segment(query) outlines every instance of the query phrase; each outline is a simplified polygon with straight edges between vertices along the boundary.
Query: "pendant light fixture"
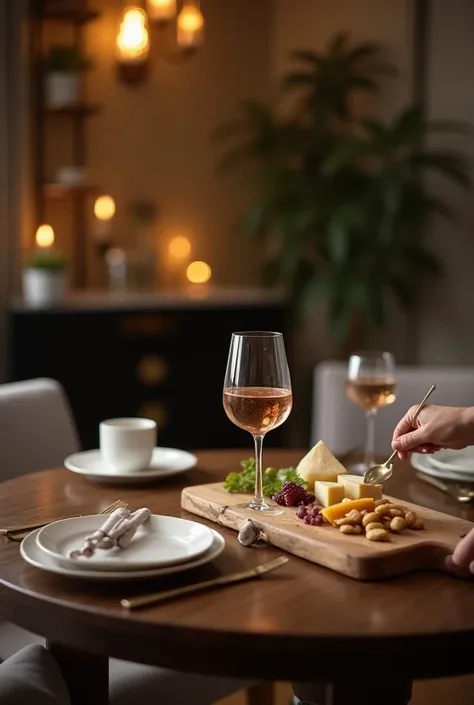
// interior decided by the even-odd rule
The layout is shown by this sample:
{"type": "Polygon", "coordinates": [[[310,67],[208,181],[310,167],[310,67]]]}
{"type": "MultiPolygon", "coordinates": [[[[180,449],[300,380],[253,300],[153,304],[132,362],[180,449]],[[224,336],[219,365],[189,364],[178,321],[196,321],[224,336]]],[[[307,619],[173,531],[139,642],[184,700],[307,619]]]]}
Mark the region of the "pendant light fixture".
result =
{"type": "Polygon", "coordinates": [[[121,17],[116,42],[116,54],[120,78],[129,83],[140,83],[146,75],[150,52],[150,41],[147,15],[142,8],[135,6],[126,6],[121,17]]]}
{"type": "Polygon", "coordinates": [[[186,52],[194,52],[203,44],[204,38],[204,18],[200,9],[199,0],[185,0],[183,7],[177,18],[177,42],[179,47],[186,52]]]}

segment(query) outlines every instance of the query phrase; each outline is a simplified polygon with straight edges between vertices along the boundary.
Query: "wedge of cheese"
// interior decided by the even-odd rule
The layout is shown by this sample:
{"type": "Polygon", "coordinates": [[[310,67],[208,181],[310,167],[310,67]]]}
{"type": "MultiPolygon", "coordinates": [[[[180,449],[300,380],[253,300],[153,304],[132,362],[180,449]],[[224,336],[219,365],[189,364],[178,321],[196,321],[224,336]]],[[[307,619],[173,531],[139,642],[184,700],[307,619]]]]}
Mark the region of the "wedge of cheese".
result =
{"type": "Polygon", "coordinates": [[[297,471],[300,477],[307,482],[310,487],[317,481],[330,482],[336,482],[339,475],[345,474],[346,470],[326,446],[323,441],[319,441],[302,459],[297,466],[297,471]]]}
{"type": "Polygon", "coordinates": [[[345,474],[344,476],[338,476],[337,482],[344,488],[344,497],[351,499],[356,499],[371,498],[375,500],[382,499],[382,485],[365,484],[363,476],[345,474]]]}
{"type": "Polygon", "coordinates": [[[345,502],[321,509],[321,513],[332,525],[338,519],[340,519],[353,510],[363,511],[364,510],[370,512],[374,511],[374,500],[370,498],[363,499],[355,500],[349,502],[345,502]]]}
{"type": "Polygon", "coordinates": [[[332,505],[340,503],[345,497],[343,485],[337,482],[316,481],[314,487],[315,500],[324,507],[328,507],[332,505]]]}

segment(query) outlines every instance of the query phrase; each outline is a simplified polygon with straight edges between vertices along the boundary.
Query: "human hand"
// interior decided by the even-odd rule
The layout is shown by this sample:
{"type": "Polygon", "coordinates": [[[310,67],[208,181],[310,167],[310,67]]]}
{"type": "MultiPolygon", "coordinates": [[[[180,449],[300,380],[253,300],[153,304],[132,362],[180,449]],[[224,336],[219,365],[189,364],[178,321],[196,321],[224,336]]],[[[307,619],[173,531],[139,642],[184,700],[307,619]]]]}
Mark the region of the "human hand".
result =
{"type": "Polygon", "coordinates": [[[457,449],[463,448],[474,443],[474,409],[470,407],[455,407],[428,405],[420,413],[415,422],[413,419],[417,406],[411,407],[396,427],[392,439],[392,449],[397,450],[400,459],[407,459],[410,452],[432,453],[442,448],[457,449]]]}
{"type": "Polygon", "coordinates": [[[455,572],[464,573],[469,573],[474,574],[474,528],[463,538],[458,543],[452,555],[447,557],[446,562],[447,568],[455,572]]]}

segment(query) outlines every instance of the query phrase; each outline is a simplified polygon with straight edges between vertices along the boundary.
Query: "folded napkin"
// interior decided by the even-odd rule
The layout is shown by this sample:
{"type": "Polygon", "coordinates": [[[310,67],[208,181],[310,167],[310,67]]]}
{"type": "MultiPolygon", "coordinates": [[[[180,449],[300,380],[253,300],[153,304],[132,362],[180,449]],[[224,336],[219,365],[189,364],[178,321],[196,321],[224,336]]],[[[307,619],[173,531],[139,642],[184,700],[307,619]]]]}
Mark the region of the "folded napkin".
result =
{"type": "Polygon", "coordinates": [[[124,508],[119,508],[110,515],[101,528],[97,530],[90,536],[86,538],[81,549],[68,551],[68,558],[76,558],[81,556],[89,558],[94,554],[97,549],[103,549],[107,550],[116,547],[124,549],[129,545],[138,528],[146,522],[152,514],[148,508],[141,508],[133,512],[124,508]]]}

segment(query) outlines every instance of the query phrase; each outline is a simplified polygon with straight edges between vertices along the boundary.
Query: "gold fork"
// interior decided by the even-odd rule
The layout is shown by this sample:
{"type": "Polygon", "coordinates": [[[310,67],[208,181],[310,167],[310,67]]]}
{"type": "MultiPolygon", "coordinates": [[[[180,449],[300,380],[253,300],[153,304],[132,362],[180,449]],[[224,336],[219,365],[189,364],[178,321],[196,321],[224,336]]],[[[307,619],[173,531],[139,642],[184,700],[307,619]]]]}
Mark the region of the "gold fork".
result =
{"type": "MultiPolygon", "coordinates": [[[[19,542],[34,529],[40,528],[58,520],[77,517],[82,515],[69,515],[55,520],[27,525],[21,525],[0,529],[0,534],[5,535],[8,539],[19,542]]],[[[99,515],[107,515],[113,513],[116,509],[123,508],[128,508],[128,504],[122,500],[117,500],[99,512],[99,515]]]]}

